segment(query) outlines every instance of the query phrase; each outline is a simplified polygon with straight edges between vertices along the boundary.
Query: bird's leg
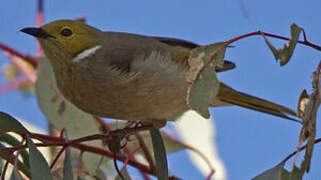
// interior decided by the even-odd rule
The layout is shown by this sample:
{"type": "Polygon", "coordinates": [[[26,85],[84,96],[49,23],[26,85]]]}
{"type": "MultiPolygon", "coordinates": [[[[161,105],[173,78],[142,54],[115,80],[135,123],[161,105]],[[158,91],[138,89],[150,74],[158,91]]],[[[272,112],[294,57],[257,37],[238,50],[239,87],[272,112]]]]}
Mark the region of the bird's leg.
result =
{"type": "Polygon", "coordinates": [[[162,120],[156,119],[158,120],[153,120],[152,123],[153,127],[157,129],[161,128],[165,126],[167,122],[166,120],[162,120]]]}
{"type": "Polygon", "coordinates": [[[141,127],[143,125],[142,122],[138,121],[127,121],[125,127],[126,128],[137,127],[141,127]]]}

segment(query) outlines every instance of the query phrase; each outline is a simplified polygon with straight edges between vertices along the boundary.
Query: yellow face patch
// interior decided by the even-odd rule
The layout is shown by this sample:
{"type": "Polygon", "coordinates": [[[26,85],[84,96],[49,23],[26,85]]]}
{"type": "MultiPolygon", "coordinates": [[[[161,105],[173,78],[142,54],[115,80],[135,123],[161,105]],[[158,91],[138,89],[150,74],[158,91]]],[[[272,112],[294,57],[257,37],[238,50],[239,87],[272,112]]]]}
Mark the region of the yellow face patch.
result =
{"type": "Polygon", "coordinates": [[[60,46],[65,50],[72,56],[74,56],[83,51],[91,47],[98,45],[99,35],[101,31],[97,29],[87,25],[86,24],[79,21],[63,20],[59,20],[61,21],[56,21],[45,25],[41,28],[49,34],[54,37],[52,40],[53,41],[60,46]]]}
{"type": "Polygon", "coordinates": [[[72,28],[69,26],[63,26],[60,31],[60,35],[65,38],[68,39],[69,39],[73,38],[75,34],[73,32],[72,28]]]}

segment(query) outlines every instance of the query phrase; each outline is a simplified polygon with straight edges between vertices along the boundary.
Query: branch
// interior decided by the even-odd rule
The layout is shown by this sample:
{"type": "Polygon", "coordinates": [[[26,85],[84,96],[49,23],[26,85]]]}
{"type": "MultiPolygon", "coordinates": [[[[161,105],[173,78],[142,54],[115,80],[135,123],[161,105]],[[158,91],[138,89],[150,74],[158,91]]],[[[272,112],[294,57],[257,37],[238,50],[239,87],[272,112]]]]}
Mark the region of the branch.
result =
{"type": "MultiPolygon", "coordinates": [[[[223,45],[215,50],[211,55],[209,58],[209,59],[203,67],[197,74],[196,79],[198,79],[200,75],[206,67],[210,67],[210,65],[212,62],[215,56],[226,47],[234,42],[251,36],[262,35],[279,39],[286,40],[290,40],[290,38],[277,35],[260,31],[255,31],[257,32],[253,32],[246,34],[242,35],[224,42],[224,45],[223,45]]],[[[298,43],[311,47],[320,51],[321,51],[321,46],[319,46],[310,42],[306,39],[306,36],[304,30],[303,29],[304,41],[297,41],[298,43]]]]}
{"type": "Polygon", "coordinates": [[[28,83],[30,81],[24,76],[20,76],[22,77],[19,77],[12,81],[7,83],[0,86],[0,95],[4,93],[9,91],[14,90],[28,83]]]}
{"type": "Polygon", "coordinates": [[[13,55],[21,58],[25,61],[29,63],[34,67],[38,66],[37,65],[37,59],[34,57],[29,55],[25,55],[10,47],[2,43],[0,43],[0,49],[13,55]]]}

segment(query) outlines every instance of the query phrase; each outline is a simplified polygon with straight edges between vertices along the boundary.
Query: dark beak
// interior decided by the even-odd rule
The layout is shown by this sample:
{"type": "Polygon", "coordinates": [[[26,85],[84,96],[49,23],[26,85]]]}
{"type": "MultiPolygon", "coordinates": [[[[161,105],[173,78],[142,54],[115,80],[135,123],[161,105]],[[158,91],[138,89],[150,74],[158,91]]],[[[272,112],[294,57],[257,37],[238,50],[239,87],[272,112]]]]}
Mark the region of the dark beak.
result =
{"type": "Polygon", "coordinates": [[[42,29],[40,28],[27,27],[29,28],[24,28],[20,30],[20,31],[35,37],[38,38],[45,38],[43,39],[51,37],[53,38],[53,36],[52,36],[42,29]]]}

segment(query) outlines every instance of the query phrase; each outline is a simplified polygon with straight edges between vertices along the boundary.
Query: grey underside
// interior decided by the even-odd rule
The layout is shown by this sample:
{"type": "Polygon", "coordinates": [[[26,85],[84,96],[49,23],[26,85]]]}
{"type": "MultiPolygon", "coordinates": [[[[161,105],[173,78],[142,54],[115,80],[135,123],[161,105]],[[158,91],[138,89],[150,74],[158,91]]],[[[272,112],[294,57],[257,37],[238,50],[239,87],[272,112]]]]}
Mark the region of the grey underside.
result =
{"type": "Polygon", "coordinates": [[[154,120],[174,120],[188,109],[185,100],[187,89],[187,84],[185,80],[185,74],[187,67],[171,60],[169,52],[170,46],[192,47],[197,44],[181,41],[181,46],[179,40],[161,39],[168,42],[163,42],[154,38],[128,34],[110,33],[109,31],[108,38],[103,40],[108,41],[108,47],[105,46],[89,57],[82,59],[78,62],[74,62],[70,71],[72,71],[67,83],[59,83],[59,74],[57,79],[59,88],[66,97],[77,106],[85,111],[99,116],[117,119],[149,121],[154,120]],[[138,38],[141,43],[136,44],[138,38]]]}

